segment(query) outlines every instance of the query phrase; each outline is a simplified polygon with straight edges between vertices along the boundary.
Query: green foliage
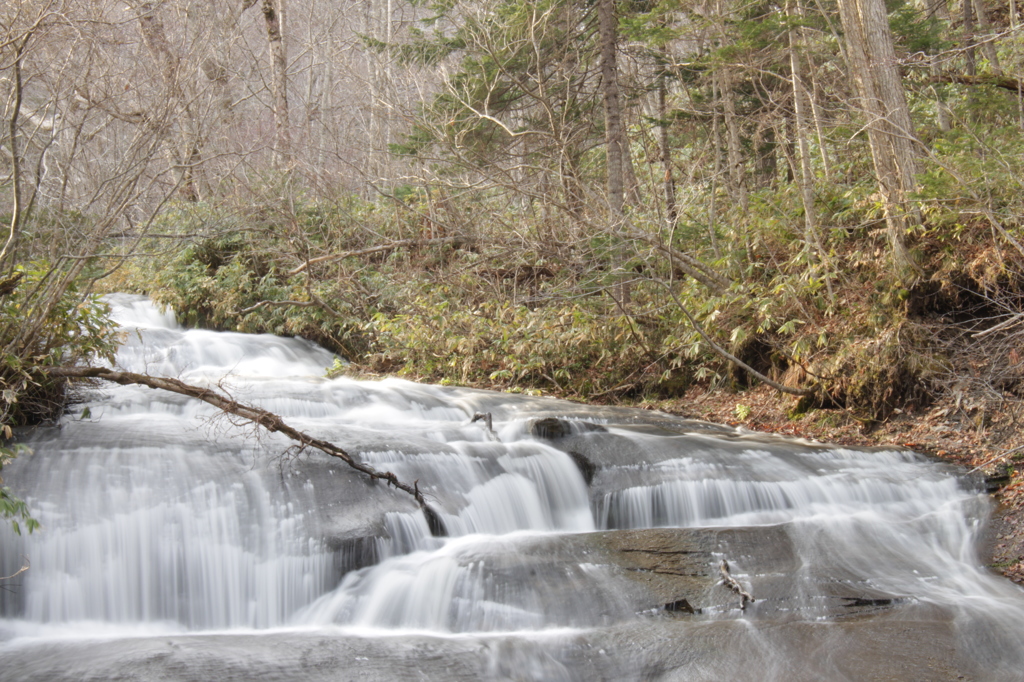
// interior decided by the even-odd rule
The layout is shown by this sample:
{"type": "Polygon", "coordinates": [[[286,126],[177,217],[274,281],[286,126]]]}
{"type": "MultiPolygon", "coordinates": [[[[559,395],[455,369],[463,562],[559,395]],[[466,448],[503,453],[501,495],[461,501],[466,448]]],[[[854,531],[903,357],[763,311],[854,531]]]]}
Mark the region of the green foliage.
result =
{"type": "Polygon", "coordinates": [[[668,333],[658,319],[645,324],[634,317],[610,314],[602,306],[554,305],[532,310],[525,306],[502,303],[485,303],[473,309],[459,308],[441,296],[421,297],[410,302],[411,312],[391,316],[377,315],[373,321],[377,351],[365,360],[366,367],[403,373],[426,379],[509,389],[513,387],[541,387],[572,395],[591,395],[630,383],[655,391],[663,378],[651,348],[660,348],[668,333]]]}
{"type": "MultiPolygon", "coordinates": [[[[62,413],[66,400],[66,382],[49,376],[45,370],[49,367],[74,365],[84,361],[112,360],[118,341],[114,325],[107,319],[108,309],[96,296],[82,296],[75,281],[66,282],[54,289],[53,284],[63,274],[46,262],[34,261],[13,267],[13,273],[2,282],[0,297],[0,443],[0,470],[26,448],[18,444],[6,445],[15,436],[11,427],[56,419],[62,413]]],[[[30,532],[38,528],[38,522],[32,518],[25,502],[17,497],[6,487],[0,487],[0,518],[9,521],[15,532],[20,533],[22,525],[30,532]]]]}
{"type": "MultiPolygon", "coordinates": [[[[41,526],[32,516],[26,503],[12,494],[9,488],[3,485],[3,477],[0,478],[0,501],[0,518],[8,521],[15,533],[21,535],[21,524],[23,523],[30,534],[41,526]]],[[[26,448],[20,445],[16,445],[12,447],[0,446],[0,472],[13,459],[20,454],[25,454],[26,448]]],[[[10,428],[4,425],[5,432],[0,437],[11,438],[10,428]]]]}
{"type": "Polygon", "coordinates": [[[0,411],[0,423],[11,425],[27,424],[57,418],[63,409],[64,382],[50,378],[43,372],[44,368],[100,359],[112,360],[117,344],[116,328],[107,318],[110,309],[95,295],[83,296],[74,282],[69,283],[49,301],[43,299],[42,293],[58,274],[48,263],[36,261],[17,266],[13,270],[20,277],[14,290],[0,298],[0,411]]]}

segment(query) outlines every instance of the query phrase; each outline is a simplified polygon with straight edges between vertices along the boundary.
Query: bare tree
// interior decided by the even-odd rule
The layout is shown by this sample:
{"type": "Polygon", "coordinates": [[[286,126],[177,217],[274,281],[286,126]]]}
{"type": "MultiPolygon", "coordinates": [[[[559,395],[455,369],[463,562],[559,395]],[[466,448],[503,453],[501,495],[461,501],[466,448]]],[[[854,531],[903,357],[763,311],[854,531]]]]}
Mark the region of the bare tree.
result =
{"type": "Polygon", "coordinates": [[[280,167],[289,165],[292,158],[288,100],[288,66],[283,28],[284,24],[284,0],[261,0],[261,11],[266,29],[271,61],[271,86],[276,137],[274,152],[275,164],[280,167]]]}

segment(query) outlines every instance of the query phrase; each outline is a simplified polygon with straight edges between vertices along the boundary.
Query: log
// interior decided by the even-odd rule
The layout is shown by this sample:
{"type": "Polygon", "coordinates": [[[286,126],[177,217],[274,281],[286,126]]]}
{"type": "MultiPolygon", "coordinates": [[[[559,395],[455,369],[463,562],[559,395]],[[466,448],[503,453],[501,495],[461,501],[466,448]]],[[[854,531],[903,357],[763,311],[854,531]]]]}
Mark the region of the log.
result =
{"type": "Polygon", "coordinates": [[[934,84],[945,83],[967,85],[971,86],[988,85],[1017,93],[1024,91],[1024,82],[1015,78],[994,74],[980,74],[974,75],[945,73],[932,75],[927,79],[927,83],[934,84]]]}

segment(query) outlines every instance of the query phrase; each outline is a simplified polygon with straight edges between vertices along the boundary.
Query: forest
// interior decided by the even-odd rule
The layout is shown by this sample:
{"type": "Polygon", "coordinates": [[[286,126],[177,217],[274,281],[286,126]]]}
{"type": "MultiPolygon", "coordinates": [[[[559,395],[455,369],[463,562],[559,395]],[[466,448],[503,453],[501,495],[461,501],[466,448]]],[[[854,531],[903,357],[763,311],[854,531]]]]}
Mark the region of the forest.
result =
{"type": "MultiPolygon", "coordinates": [[[[539,0],[362,0],[358,2],[263,0],[25,0],[0,7],[0,220],[0,421],[3,432],[59,417],[68,400],[66,368],[111,355],[119,340],[98,296],[108,292],[146,293],[192,327],[303,336],[344,357],[330,371],[686,411],[694,391],[723,396],[736,423],[752,422],[750,393],[765,385],[785,422],[850,424],[865,432],[905,415],[941,417],[978,439],[984,459],[999,460],[1011,488],[1021,481],[1012,466],[1024,399],[1024,35],[1017,0],[539,0]]],[[[5,517],[30,519],[23,504],[4,490],[0,511],[5,517]]],[[[0,465],[18,453],[13,446],[2,449],[0,465]]]]}

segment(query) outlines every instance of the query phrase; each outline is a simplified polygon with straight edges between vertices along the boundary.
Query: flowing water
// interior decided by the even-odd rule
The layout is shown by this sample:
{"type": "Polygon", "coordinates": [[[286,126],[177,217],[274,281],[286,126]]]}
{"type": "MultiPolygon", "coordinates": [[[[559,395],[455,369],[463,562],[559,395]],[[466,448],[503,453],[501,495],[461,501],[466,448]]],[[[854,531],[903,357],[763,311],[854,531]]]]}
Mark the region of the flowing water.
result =
{"type": "Polygon", "coordinates": [[[117,358],[118,367],[213,386],[276,413],[301,430],[336,443],[363,461],[417,485],[431,503],[426,515],[408,495],[348,469],[341,462],[227,418],[197,401],[141,387],[95,386],[58,426],[23,433],[31,452],[3,472],[15,492],[27,500],[43,529],[25,537],[0,527],[0,575],[10,575],[28,560],[30,569],[0,586],[0,680],[112,679],[513,680],[1024,680],[1024,592],[983,567],[978,552],[991,506],[983,492],[955,469],[907,451],[856,450],[774,438],[636,410],[591,408],[552,400],[413,384],[322,378],[333,356],[303,340],[182,329],[142,298],[116,295],[111,300],[127,338],[117,358]],[[735,580],[756,599],[748,604],[720,583],[723,559],[735,580]],[[471,416],[490,412],[493,428],[471,416]]]}

